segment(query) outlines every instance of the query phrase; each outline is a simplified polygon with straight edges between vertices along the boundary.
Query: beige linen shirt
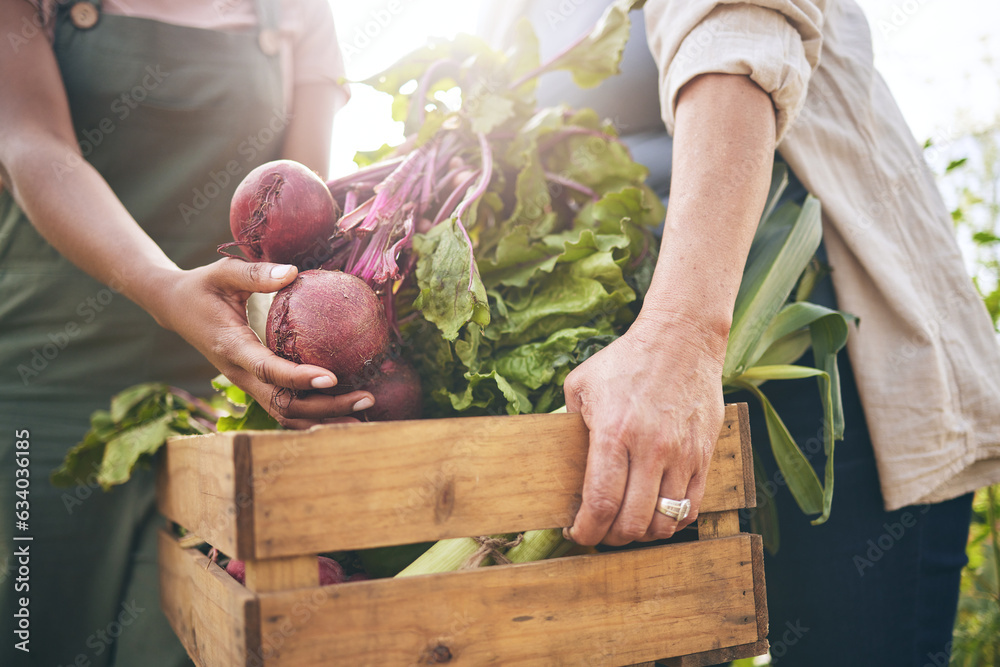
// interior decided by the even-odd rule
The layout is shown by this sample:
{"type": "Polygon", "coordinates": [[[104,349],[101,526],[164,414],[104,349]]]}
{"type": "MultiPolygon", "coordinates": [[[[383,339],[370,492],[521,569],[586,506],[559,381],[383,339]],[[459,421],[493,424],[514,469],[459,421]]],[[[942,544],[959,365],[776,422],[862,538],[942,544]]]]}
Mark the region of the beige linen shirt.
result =
{"type": "MultiPolygon", "coordinates": [[[[822,202],[824,239],[840,308],[860,317],[860,326],[852,331],[847,345],[871,435],[886,509],[893,510],[913,503],[942,501],[1000,480],[1000,347],[987,314],[966,273],[949,216],[918,146],[882,78],[874,71],[869,25],[854,0],[648,0],[645,7],[648,44],[659,68],[661,112],[668,131],[673,132],[677,92],[699,74],[717,72],[748,75],[772,97],[776,112],[779,151],[804,186],[822,202]]],[[[519,13],[508,5],[509,17],[519,13]]]]}

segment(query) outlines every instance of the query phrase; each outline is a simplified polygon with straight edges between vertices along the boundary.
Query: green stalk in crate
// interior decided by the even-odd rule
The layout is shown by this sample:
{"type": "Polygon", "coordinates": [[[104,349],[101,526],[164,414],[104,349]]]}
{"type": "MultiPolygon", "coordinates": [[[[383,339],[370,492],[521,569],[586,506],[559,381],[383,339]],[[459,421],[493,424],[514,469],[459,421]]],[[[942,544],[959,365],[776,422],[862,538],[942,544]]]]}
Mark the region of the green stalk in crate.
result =
{"type": "Polygon", "coordinates": [[[563,537],[561,529],[545,529],[525,532],[522,542],[507,551],[506,556],[512,563],[520,563],[558,557],[562,555],[572,547],[573,543],[563,537]]]}
{"type": "MultiPolygon", "coordinates": [[[[473,537],[441,540],[396,576],[403,577],[454,571],[464,569],[474,555],[481,550],[482,544],[473,537]]],[[[519,542],[507,549],[503,556],[512,563],[530,562],[559,556],[573,545],[562,537],[562,529],[544,529],[525,532],[519,542]]],[[[516,540],[517,534],[501,534],[489,537],[506,542],[516,540]]],[[[481,564],[486,565],[490,559],[486,558],[481,564]]]]}
{"type": "MultiPolygon", "coordinates": [[[[459,570],[482,548],[481,542],[471,537],[440,540],[396,576],[403,577],[459,570]]],[[[510,541],[516,538],[516,534],[500,534],[488,536],[495,540],[510,541]]],[[[486,564],[485,560],[480,564],[486,564]]]]}

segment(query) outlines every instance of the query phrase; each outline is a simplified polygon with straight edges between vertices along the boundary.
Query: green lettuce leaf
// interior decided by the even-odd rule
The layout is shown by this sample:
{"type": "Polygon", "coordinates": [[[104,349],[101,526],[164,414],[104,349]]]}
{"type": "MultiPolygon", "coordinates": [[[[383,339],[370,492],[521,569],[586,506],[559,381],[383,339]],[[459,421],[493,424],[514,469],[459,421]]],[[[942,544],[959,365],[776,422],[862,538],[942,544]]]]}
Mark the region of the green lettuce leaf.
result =
{"type": "Polygon", "coordinates": [[[165,443],[168,438],[180,434],[173,427],[173,422],[181,416],[169,413],[153,420],[138,424],[121,432],[107,442],[98,475],[98,480],[105,489],[128,480],[135,465],[143,455],[153,454],[165,443]]]}
{"type": "Polygon", "coordinates": [[[560,330],[552,334],[543,342],[525,344],[511,349],[496,359],[496,370],[511,382],[516,382],[532,390],[536,390],[551,382],[559,369],[573,363],[576,359],[575,353],[582,340],[592,338],[601,334],[601,330],[591,327],[576,327],[560,330]]]}
{"type": "Polygon", "coordinates": [[[611,251],[598,251],[571,263],[558,266],[552,273],[524,288],[512,288],[507,291],[505,302],[509,313],[503,320],[494,322],[485,329],[485,337],[505,345],[517,345],[531,342],[539,338],[545,338],[561,329],[583,326],[597,326],[597,323],[615,321],[621,308],[634,299],[635,294],[625,281],[622,272],[611,251]]]}
{"type": "Polygon", "coordinates": [[[437,325],[446,340],[454,340],[462,328],[470,321],[485,327],[490,321],[488,301],[484,287],[478,271],[470,258],[469,248],[455,220],[447,220],[434,227],[426,234],[414,236],[413,245],[419,257],[415,273],[421,291],[414,305],[426,319],[437,325]],[[472,275],[472,288],[468,287],[472,275]]]}
{"type": "Polygon", "coordinates": [[[543,71],[567,70],[571,73],[576,84],[582,88],[591,88],[598,85],[606,78],[619,72],[619,64],[630,33],[630,22],[628,13],[637,2],[620,0],[607,8],[591,32],[562,54],[545,66],[543,71]]]}

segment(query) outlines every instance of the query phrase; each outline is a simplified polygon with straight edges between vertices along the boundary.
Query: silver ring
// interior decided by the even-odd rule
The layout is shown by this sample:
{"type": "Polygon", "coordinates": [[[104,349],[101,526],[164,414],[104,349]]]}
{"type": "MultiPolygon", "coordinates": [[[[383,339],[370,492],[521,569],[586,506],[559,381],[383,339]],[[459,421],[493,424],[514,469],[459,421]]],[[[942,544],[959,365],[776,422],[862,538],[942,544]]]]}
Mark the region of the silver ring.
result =
{"type": "Polygon", "coordinates": [[[656,510],[668,517],[676,519],[678,522],[682,521],[689,515],[691,504],[689,499],[684,499],[679,501],[663,497],[659,497],[656,510]]]}

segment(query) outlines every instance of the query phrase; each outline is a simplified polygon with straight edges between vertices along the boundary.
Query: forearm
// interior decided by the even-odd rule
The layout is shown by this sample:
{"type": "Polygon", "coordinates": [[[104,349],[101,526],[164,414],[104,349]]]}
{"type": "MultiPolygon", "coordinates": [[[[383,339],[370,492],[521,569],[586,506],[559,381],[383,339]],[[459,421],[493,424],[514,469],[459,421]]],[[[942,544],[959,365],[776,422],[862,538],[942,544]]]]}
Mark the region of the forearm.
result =
{"type": "Polygon", "coordinates": [[[67,161],[67,155],[74,154],[75,148],[56,138],[35,138],[30,149],[5,151],[5,171],[8,175],[11,193],[39,232],[57,251],[82,270],[130,298],[156,317],[158,283],[179,269],[134,220],[101,176],[81,157],[67,161]],[[74,166],[55,171],[52,165],[68,163],[74,166]]]}
{"type": "Polygon", "coordinates": [[[671,194],[660,253],[655,273],[636,326],[638,332],[662,333],[677,325],[700,332],[712,355],[723,360],[734,306],[749,248],[767,196],[775,145],[775,116],[770,97],[746,76],[718,74],[698,77],[683,87],[678,97],[674,138],[671,194]]]}
{"type": "Polygon", "coordinates": [[[331,83],[298,85],[294,91],[292,113],[293,117],[284,141],[282,153],[284,158],[298,161],[318,173],[326,181],[329,174],[330,150],[333,127],[332,119],[339,108],[341,94],[336,86],[331,83]]]}

